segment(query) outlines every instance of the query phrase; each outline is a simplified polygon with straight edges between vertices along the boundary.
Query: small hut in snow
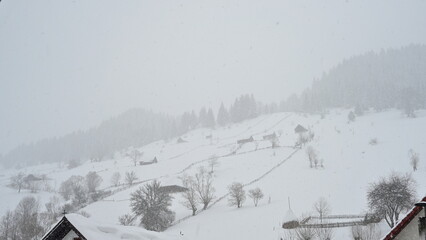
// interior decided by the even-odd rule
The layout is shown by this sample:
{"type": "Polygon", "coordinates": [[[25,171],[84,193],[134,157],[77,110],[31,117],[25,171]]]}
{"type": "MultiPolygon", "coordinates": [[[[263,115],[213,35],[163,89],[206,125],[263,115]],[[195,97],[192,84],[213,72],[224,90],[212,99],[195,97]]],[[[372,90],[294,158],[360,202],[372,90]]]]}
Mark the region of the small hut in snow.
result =
{"type": "Polygon", "coordinates": [[[263,140],[273,140],[277,139],[278,136],[277,136],[275,132],[272,134],[271,134],[263,136],[263,140]]]}
{"type": "Polygon", "coordinates": [[[140,161],[139,164],[142,165],[148,165],[158,163],[158,161],[156,157],[154,157],[154,159],[150,161],[140,161]]]}
{"type": "Polygon", "coordinates": [[[241,139],[237,141],[237,144],[241,145],[247,143],[255,141],[254,140],[253,136],[249,137],[251,138],[245,139],[241,139]]]}
{"type": "Polygon", "coordinates": [[[283,221],[282,227],[285,229],[293,229],[298,227],[299,225],[298,219],[297,218],[291,209],[289,209],[284,216],[283,221]]]}
{"type": "Polygon", "coordinates": [[[188,141],[186,141],[181,137],[180,137],[177,139],[177,143],[185,143],[188,141]]]}
{"type": "Polygon", "coordinates": [[[299,133],[298,134],[307,132],[308,130],[304,127],[302,125],[298,124],[295,129],[295,133],[299,133]]]}

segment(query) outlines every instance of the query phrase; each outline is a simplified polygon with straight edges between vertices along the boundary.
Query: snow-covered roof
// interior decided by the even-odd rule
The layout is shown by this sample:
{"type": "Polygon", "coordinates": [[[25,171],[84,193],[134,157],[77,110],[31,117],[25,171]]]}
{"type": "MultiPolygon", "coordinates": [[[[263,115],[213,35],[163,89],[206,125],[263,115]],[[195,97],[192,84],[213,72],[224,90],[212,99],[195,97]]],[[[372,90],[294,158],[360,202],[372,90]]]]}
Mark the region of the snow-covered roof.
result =
{"type": "Polygon", "coordinates": [[[289,209],[285,214],[283,219],[283,223],[295,221],[297,221],[297,218],[291,209],[289,209]]]}
{"type": "Polygon", "coordinates": [[[178,237],[171,235],[146,230],[140,227],[130,226],[126,226],[107,224],[96,222],[88,218],[82,216],[78,214],[67,214],[66,217],[71,224],[88,240],[100,240],[98,239],[107,240],[127,239],[138,240],[171,240],[178,239],[178,237]]]}
{"type": "MultiPolygon", "coordinates": [[[[417,215],[418,214],[422,211],[422,207],[418,206],[415,206],[404,216],[400,222],[393,227],[390,231],[383,239],[384,240],[390,240],[394,239],[397,235],[401,233],[401,232],[417,215]]],[[[425,196],[422,200],[422,202],[426,202],[426,198],[425,196]]]]}

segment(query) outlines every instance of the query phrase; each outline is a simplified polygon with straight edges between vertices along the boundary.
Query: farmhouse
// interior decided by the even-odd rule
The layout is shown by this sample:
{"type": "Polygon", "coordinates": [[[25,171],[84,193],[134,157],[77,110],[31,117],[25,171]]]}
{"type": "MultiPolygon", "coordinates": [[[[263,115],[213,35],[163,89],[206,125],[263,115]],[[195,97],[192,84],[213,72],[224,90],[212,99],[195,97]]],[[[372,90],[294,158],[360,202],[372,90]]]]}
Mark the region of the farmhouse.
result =
{"type": "Polygon", "coordinates": [[[390,231],[382,240],[404,240],[408,239],[417,240],[417,239],[422,240],[426,239],[426,215],[425,211],[426,205],[426,197],[424,197],[421,202],[411,209],[408,213],[397,225],[393,227],[390,231]]]}
{"type": "Polygon", "coordinates": [[[106,224],[96,222],[77,214],[68,214],[62,217],[41,239],[42,240],[105,240],[128,239],[136,240],[161,239],[178,239],[167,235],[168,238],[162,237],[163,235],[159,233],[148,231],[142,228],[133,226],[126,226],[106,224]]]}

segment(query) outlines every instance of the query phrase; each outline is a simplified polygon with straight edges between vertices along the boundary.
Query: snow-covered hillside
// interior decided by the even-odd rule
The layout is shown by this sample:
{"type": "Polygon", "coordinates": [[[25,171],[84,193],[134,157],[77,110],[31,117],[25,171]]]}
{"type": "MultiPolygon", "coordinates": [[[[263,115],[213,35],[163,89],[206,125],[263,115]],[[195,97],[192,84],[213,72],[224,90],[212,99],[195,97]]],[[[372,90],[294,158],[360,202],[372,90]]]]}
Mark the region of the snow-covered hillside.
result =
{"type": "MultiPolygon", "coordinates": [[[[281,227],[282,220],[288,209],[288,198],[291,198],[291,207],[296,216],[301,217],[310,213],[314,202],[323,197],[330,203],[333,214],[361,214],[367,212],[366,193],[369,184],[394,171],[401,172],[411,172],[417,181],[418,197],[426,195],[426,152],[426,142],[423,129],[426,123],[426,111],[417,112],[417,118],[409,119],[396,110],[378,113],[370,112],[348,124],[348,110],[333,110],[323,118],[318,115],[309,115],[294,113],[280,113],[261,116],[255,119],[215,130],[201,129],[192,131],[181,137],[187,142],[178,143],[177,139],[155,142],[139,149],[145,153],[141,160],[149,161],[156,157],[159,163],[145,166],[134,166],[131,160],[122,153],[116,153],[113,159],[95,163],[87,162],[80,166],[70,170],[58,164],[41,165],[22,169],[1,170],[0,177],[2,203],[0,207],[0,215],[4,214],[6,210],[14,208],[21,198],[27,195],[34,195],[44,204],[51,196],[56,194],[41,191],[34,194],[24,191],[20,193],[7,187],[10,177],[20,171],[27,173],[46,174],[52,187],[57,190],[61,182],[73,175],[85,175],[90,171],[95,171],[104,179],[101,185],[102,189],[116,190],[116,193],[100,201],[91,204],[83,209],[91,215],[90,219],[111,224],[118,224],[118,217],[126,213],[130,213],[129,201],[130,195],[146,181],[157,179],[164,185],[181,185],[180,177],[184,174],[194,174],[199,166],[207,166],[210,158],[215,155],[219,160],[214,172],[215,202],[210,208],[190,218],[191,212],[181,205],[182,199],[178,193],[174,195],[172,210],[176,212],[176,223],[165,232],[186,239],[198,240],[223,239],[278,239],[283,233],[281,227]],[[256,208],[248,198],[241,209],[229,206],[226,198],[227,188],[233,182],[242,182],[247,190],[257,187],[261,188],[265,195],[256,208]],[[301,149],[293,147],[298,136],[293,130],[299,123],[315,133],[314,140],[308,144],[318,151],[319,158],[324,161],[324,168],[310,168],[305,151],[306,146],[301,149]],[[135,171],[139,179],[137,184],[129,188],[111,188],[110,178],[116,172],[120,172],[123,177],[126,171],[135,171]],[[411,148],[420,154],[420,166],[418,171],[413,172],[410,166],[408,153],[411,148]],[[279,147],[272,150],[270,141],[263,141],[263,136],[274,132],[279,135],[279,147]],[[240,147],[236,144],[237,140],[250,137],[254,136],[255,142],[247,143],[240,147]],[[377,144],[370,144],[371,139],[377,139],[377,144]]],[[[349,239],[349,228],[341,228],[335,232],[335,239],[349,239]]]]}

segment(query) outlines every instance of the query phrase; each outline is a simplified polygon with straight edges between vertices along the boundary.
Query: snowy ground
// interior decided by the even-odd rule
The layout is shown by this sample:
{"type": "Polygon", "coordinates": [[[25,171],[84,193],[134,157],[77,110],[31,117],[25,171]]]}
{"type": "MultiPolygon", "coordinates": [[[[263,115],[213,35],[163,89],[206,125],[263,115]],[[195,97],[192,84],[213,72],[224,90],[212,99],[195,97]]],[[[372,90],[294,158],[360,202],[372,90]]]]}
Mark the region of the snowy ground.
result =
{"type": "MultiPolygon", "coordinates": [[[[259,186],[265,194],[258,207],[254,207],[249,198],[240,209],[228,206],[226,197],[205,211],[181,221],[192,213],[181,205],[181,197],[176,195],[171,209],[176,212],[176,224],[166,231],[171,234],[183,234],[182,239],[202,240],[219,239],[279,239],[283,231],[280,227],[283,216],[288,208],[288,198],[291,198],[291,208],[298,217],[309,215],[312,211],[312,204],[321,197],[326,198],[331,205],[333,214],[361,214],[366,212],[366,193],[369,183],[394,171],[401,172],[412,172],[409,164],[408,153],[409,149],[413,149],[420,154],[420,169],[412,175],[417,180],[419,197],[426,195],[426,164],[423,158],[426,154],[426,141],[423,135],[426,122],[426,111],[419,112],[416,119],[407,119],[398,111],[390,111],[379,113],[367,113],[349,124],[347,120],[348,110],[334,110],[323,119],[318,115],[306,115],[294,113],[282,113],[264,116],[228,127],[213,130],[199,129],[182,136],[188,142],[178,144],[175,139],[166,142],[161,141],[150,144],[141,148],[144,153],[143,160],[148,161],[157,156],[158,164],[134,167],[130,159],[119,153],[113,158],[99,163],[86,163],[70,171],[60,164],[48,164],[16,170],[0,170],[0,189],[2,200],[0,207],[0,216],[8,209],[13,209],[22,197],[32,194],[25,191],[19,194],[14,190],[6,187],[9,177],[17,172],[46,174],[50,179],[50,185],[57,190],[61,182],[73,175],[84,175],[91,171],[96,171],[104,180],[100,188],[110,188],[110,179],[113,173],[119,171],[123,177],[126,171],[132,170],[136,172],[140,181],[157,178],[163,185],[174,184],[181,184],[179,178],[184,173],[193,174],[199,166],[207,166],[209,157],[217,155],[219,164],[216,168],[214,184],[217,199],[227,194],[227,186],[235,181],[247,184],[246,190],[259,186]],[[300,150],[292,148],[297,138],[294,129],[298,123],[310,128],[315,134],[314,141],[310,143],[318,152],[320,158],[324,160],[324,169],[310,169],[304,148],[300,150]],[[271,149],[269,141],[262,141],[262,136],[275,132],[280,135],[280,148],[271,149]],[[256,139],[258,144],[249,143],[238,149],[235,155],[226,156],[236,149],[236,141],[252,136],[256,139]],[[375,145],[368,144],[372,138],[377,138],[379,144],[375,145]],[[212,134],[212,140],[205,137],[212,134]]],[[[115,224],[119,216],[130,212],[129,203],[129,195],[143,183],[122,191],[84,208],[94,220],[115,224]]],[[[349,239],[349,229],[342,228],[335,231],[335,239],[349,239]]],[[[40,191],[34,195],[44,204],[54,193],[40,191]]]]}

